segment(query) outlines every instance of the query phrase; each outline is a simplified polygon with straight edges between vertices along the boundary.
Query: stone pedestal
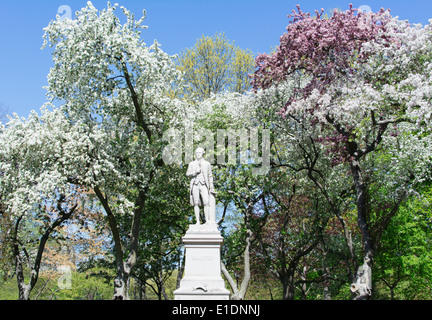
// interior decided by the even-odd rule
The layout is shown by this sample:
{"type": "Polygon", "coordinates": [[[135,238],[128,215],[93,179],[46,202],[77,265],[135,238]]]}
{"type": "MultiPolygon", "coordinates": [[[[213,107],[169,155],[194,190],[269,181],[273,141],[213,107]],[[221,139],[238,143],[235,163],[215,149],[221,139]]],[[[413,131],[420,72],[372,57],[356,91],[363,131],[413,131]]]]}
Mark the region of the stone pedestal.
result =
{"type": "Polygon", "coordinates": [[[203,225],[191,225],[185,236],[183,238],[183,242],[185,246],[185,263],[184,276],[180,284],[180,288],[174,292],[175,300],[228,300],[230,293],[225,287],[225,283],[221,275],[221,247],[223,240],[216,223],[210,223],[203,225]]]}

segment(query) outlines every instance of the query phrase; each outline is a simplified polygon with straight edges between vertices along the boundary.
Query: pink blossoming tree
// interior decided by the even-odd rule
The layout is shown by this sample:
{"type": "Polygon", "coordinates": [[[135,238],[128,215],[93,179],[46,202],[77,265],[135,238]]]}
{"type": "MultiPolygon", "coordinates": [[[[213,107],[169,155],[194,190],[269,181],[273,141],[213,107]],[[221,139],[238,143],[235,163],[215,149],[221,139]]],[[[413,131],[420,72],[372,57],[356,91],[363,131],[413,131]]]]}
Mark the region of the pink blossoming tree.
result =
{"type": "MultiPolygon", "coordinates": [[[[414,165],[394,175],[402,177],[398,183],[404,186],[392,195],[388,202],[390,207],[381,216],[371,211],[371,182],[368,178],[374,171],[370,158],[385,149],[395,160],[391,165],[397,168],[399,161],[410,158],[417,163],[431,160],[430,145],[423,140],[430,139],[427,126],[430,122],[432,93],[431,34],[430,26],[411,25],[390,16],[389,12],[382,9],[376,13],[363,13],[351,6],[347,11],[334,11],[333,16],[323,17],[323,9],[313,17],[308,13],[303,13],[298,5],[297,12],[293,11],[287,30],[280,38],[280,45],[273,54],[262,54],[256,58],[257,68],[252,81],[256,91],[268,91],[275,87],[283,88],[286,83],[297,77],[304,79],[280,102],[280,113],[288,122],[295,121],[319,134],[313,137],[314,143],[319,145],[330,155],[332,166],[346,166],[354,192],[359,230],[362,236],[363,264],[356,264],[357,270],[350,290],[356,294],[356,299],[369,299],[372,293],[372,269],[374,256],[382,233],[409,192],[409,187],[425,176],[425,166],[414,165]],[[408,144],[424,146],[418,148],[415,155],[395,142],[398,137],[408,144]],[[425,127],[423,134],[412,134],[425,127]]],[[[326,192],[315,167],[316,160],[308,163],[309,176],[322,191],[326,192]]]]}

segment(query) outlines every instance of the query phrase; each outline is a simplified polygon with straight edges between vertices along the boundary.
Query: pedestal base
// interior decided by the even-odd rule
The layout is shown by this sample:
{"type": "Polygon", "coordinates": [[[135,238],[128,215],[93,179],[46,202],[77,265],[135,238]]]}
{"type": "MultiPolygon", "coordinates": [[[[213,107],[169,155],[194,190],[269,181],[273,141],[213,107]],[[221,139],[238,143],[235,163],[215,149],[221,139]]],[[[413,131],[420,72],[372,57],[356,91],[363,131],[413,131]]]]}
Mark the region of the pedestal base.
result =
{"type": "Polygon", "coordinates": [[[226,291],[216,292],[218,291],[206,292],[202,292],[190,291],[178,289],[174,292],[175,298],[175,300],[229,300],[230,293],[228,290],[224,289],[226,291]]]}
{"type": "Polygon", "coordinates": [[[185,246],[185,271],[184,276],[180,283],[180,288],[174,292],[175,300],[228,300],[230,293],[225,287],[225,284],[221,276],[220,257],[221,246],[224,241],[215,223],[203,225],[191,225],[183,239],[185,246]]]}

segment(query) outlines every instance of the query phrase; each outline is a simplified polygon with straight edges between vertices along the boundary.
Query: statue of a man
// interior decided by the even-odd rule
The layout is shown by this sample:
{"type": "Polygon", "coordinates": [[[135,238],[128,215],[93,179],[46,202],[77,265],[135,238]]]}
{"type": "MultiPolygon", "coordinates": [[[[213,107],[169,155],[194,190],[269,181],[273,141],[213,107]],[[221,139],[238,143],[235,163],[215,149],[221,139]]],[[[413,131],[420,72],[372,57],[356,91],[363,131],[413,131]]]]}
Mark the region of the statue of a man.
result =
{"type": "Polygon", "coordinates": [[[196,224],[200,225],[200,206],[203,206],[205,216],[206,224],[210,222],[210,197],[215,195],[211,165],[211,164],[203,159],[205,152],[203,148],[197,148],[195,152],[196,160],[191,162],[188,167],[187,174],[186,172],[187,177],[191,178],[190,187],[190,197],[191,203],[194,207],[194,211],[196,219],[196,224]]]}

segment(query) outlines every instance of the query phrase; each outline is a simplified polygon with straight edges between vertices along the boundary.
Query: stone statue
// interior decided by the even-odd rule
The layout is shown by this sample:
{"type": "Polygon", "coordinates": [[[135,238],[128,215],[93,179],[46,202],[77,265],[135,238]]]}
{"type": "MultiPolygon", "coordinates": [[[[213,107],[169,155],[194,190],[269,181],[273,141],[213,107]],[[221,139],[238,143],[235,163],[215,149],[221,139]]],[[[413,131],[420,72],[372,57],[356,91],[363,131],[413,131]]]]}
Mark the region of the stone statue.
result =
{"type": "Polygon", "coordinates": [[[203,159],[204,149],[198,147],[195,151],[196,159],[189,164],[186,174],[190,179],[190,201],[194,208],[196,220],[196,224],[191,224],[182,240],[185,250],[185,262],[184,273],[178,289],[174,291],[175,300],[228,300],[231,292],[225,288],[225,282],[222,278],[221,273],[221,247],[223,243],[223,239],[216,223],[215,212],[216,202],[213,181],[212,169],[210,163],[203,159]],[[203,207],[205,215],[205,224],[200,224],[200,207],[203,207]]]}
{"type": "Polygon", "coordinates": [[[200,207],[203,207],[206,223],[207,224],[215,221],[214,212],[215,208],[213,208],[215,202],[214,198],[215,194],[211,164],[203,159],[205,152],[203,148],[197,148],[195,152],[196,160],[191,162],[188,167],[187,174],[186,172],[187,177],[191,178],[190,187],[190,197],[191,205],[194,206],[194,211],[196,219],[196,225],[200,225],[200,207]]]}

